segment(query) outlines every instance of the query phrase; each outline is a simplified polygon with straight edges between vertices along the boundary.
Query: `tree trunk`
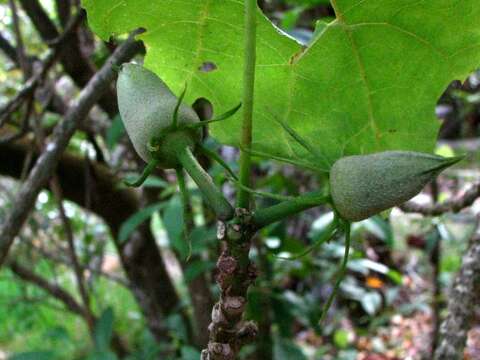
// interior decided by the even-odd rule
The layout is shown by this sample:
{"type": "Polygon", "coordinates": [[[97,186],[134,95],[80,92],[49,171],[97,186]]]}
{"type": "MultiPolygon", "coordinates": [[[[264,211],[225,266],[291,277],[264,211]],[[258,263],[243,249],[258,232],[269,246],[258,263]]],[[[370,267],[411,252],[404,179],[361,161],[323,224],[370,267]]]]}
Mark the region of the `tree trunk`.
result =
{"type": "Polygon", "coordinates": [[[456,277],[448,297],[448,310],[446,319],[442,323],[440,330],[440,335],[441,341],[435,353],[434,360],[458,360],[463,359],[463,351],[465,346],[468,333],[474,313],[474,306],[477,300],[476,293],[480,280],[480,235],[476,235],[472,240],[468,249],[462,260],[462,265],[460,270],[456,277]]]}

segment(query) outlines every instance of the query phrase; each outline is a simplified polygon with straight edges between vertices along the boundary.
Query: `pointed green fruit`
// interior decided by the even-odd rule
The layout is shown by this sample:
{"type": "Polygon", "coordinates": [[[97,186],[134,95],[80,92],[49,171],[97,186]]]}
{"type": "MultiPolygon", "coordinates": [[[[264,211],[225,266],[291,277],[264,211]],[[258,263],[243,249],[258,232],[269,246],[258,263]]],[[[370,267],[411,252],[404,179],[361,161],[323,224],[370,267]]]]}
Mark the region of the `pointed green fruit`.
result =
{"type": "Polygon", "coordinates": [[[208,174],[201,166],[195,158],[194,153],[202,139],[202,129],[190,126],[199,122],[199,118],[193,110],[182,102],[185,90],[178,99],[157,75],[142,66],[130,63],[122,66],[117,83],[117,92],[120,114],[128,134],[138,155],[149,164],[138,180],[126,185],[139,187],[157,166],[165,169],[173,168],[179,171],[184,168],[196,183],[205,199],[215,212],[220,220],[230,220],[233,216],[233,208],[223,196],[222,192],[217,188],[208,174]]]}
{"type": "MultiPolygon", "coordinates": [[[[161,145],[169,133],[176,130],[172,128],[175,109],[179,103],[178,99],[160,78],[156,74],[137,64],[129,63],[122,65],[117,83],[117,94],[120,114],[128,134],[139,156],[147,163],[152,160],[152,153],[159,149],[151,148],[161,145]]],[[[184,104],[180,104],[178,111],[178,125],[195,123],[200,121],[193,109],[184,104]]],[[[178,163],[175,157],[168,153],[168,149],[157,152],[160,167],[169,168],[177,167],[178,163]]],[[[181,130],[187,137],[181,141],[194,145],[201,141],[201,130],[181,130]]],[[[171,148],[170,144],[166,148],[171,148]]]]}
{"type": "Polygon", "coordinates": [[[408,200],[420,192],[425,185],[433,179],[443,170],[461,160],[461,157],[446,158],[439,156],[423,153],[404,151],[388,151],[367,155],[348,156],[337,160],[331,168],[330,177],[330,188],[333,204],[340,215],[345,219],[351,221],[360,221],[394,206],[399,205],[408,200]]]}

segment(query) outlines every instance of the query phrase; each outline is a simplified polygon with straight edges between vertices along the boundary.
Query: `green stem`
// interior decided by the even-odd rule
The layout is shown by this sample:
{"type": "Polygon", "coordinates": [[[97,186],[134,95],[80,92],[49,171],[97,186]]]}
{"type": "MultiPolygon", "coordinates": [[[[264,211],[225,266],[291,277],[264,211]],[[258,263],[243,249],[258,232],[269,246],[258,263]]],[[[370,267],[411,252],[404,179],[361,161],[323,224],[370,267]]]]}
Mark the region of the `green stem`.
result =
{"type": "Polygon", "coordinates": [[[331,305],[337,293],[341,283],[346,273],[349,254],[350,247],[351,229],[351,223],[347,222],[345,225],[345,250],[344,255],[339,273],[333,289],[327,301],[322,310],[318,324],[321,324],[326,316],[331,305]]]}
{"type": "Polygon", "coordinates": [[[260,229],[268,225],[281,220],[289,216],[297,214],[307,209],[328,203],[330,201],[330,197],[325,195],[323,191],[312,192],[303,194],[290,200],[285,201],[267,208],[257,210],[253,215],[253,224],[256,229],[260,229]]]}
{"type": "Polygon", "coordinates": [[[179,185],[180,195],[181,193],[183,215],[184,233],[185,241],[187,242],[189,251],[186,260],[187,262],[190,258],[192,253],[192,247],[190,235],[190,230],[193,226],[193,215],[191,211],[190,202],[190,196],[186,182],[185,175],[183,169],[176,169],[177,180],[179,185]]]}
{"type": "MultiPolygon", "coordinates": [[[[243,112],[242,133],[241,144],[243,148],[250,149],[252,141],[252,122],[253,114],[254,92],[256,53],[256,22],[257,0],[245,0],[245,40],[244,70],[243,83],[244,88],[243,97],[243,112]]],[[[251,158],[249,152],[241,151],[240,156],[240,183],[245,186],[250,187],[251,158]]],[[[237,199],[237,206],[241,208],[250,208],[250,194],[240,188],[237,199]]]]}
{"type": "Polygon", "coordinates": [[[213,182],[213,181],[209,175],[201,166],[196,159],[189,147],[184,148],[179,150],[177,155],[179,161],[197,185],[205,199],[215,212],[218,218],[223,221],[231,219],[234,214],[233,208],[225,198],[222,193],[213,182]]]}

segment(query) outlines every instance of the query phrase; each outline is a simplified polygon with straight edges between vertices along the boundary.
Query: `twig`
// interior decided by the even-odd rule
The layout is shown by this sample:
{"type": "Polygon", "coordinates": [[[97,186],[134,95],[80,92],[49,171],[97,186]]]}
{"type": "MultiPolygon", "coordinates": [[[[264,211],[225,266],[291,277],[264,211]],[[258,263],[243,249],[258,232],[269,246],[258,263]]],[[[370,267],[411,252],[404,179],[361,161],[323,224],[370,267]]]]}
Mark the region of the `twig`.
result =
{"type": "MultiPolygon", "coordinates": [[[[106,279],[116,283],[124,287],[129,288],[129,285],[126,279],[116,275],[104,272],[87,264],[82,264],[81,266],[82,272],[88,271],[95,274],[103,277],[106,279]]],[[[63,256],[55,255],[37,246],[30,244],[34,250],[43,256],[56,263],[59,263],[71,267],[72,265],[71,261],[63,256]]]]}
{"type": "Polygon", "coordinates": [[[87,322],[92,333],[94,328],[94,319],[95,317],[90,306],[90,299],[84,279],[84,274],[76,253],[73,232],[70,220],[66,214],[63,199],[63,195],[58,178],[55,174],[50,181],[50,187],[56,199],[61,220],[65,231],[68,247],[68,252],[72,266],[73,271],[76,280],[77,286],[82,302],[87,314],[87,322]]]}
{"type": "Polygon", "coordinates": [[[49,294],[56,299],[61,301],[67,308],[71,312],[81,316],[81,317],[85,318],[87,314],[85,310],[66,290],[55,284],[51,283],[42,277],[38,275],[29,269],[21,265],[17,261],[13,261],[8,264],[13,273],[15,274],[23,280],[31,283],[46,291],[49,294]]]}
{"type": "Polygon", "coordinates": [[[457,199],[450,200],[443,203],[430,205],[423,205],[417,204],[411,201],[403,204],[400,207],[401,210],[407,213],[418,213],[422,214],[426,216],[438,216],[450,212],[457,213],[466,208],[472,205],[480,196],[480,183],[477,183],[464,193],[464,195],[457,199]]]}
{"type": "Polygon", "coordinates": [[[468,332],[472,321],[474,317],[474,307],[478,298],[478,280],[480,277],[480,236],[478,235],[473,238],[469,247],[462,260],[462,265],[460,270],[456,277],[448,297],[449,298],[447,316],[440,326],[440,333],[441,341],[435,353],[434,360],[458,360],[463,359],[463,350],[465,346],[468,332]]]}
{"type": "Polygon", "coordinates": [[[114,53],[103,67],[95,75],[81,92],[74,105],[70,108],[62,122],[57,125],[52,135],[52,139],[42,154],[38,159],[28,178],[21,188],[12,208],[6,218],[0,233],[0,266],[3,264],[13,241],[32,209],[39,192],[51,176],[62,154],[66,148],[70,139],[83,119],[87,116],[90,110],[110,84],[116,75],[114,67],[131,58],[140,49],[132,34],[114,53]]]}

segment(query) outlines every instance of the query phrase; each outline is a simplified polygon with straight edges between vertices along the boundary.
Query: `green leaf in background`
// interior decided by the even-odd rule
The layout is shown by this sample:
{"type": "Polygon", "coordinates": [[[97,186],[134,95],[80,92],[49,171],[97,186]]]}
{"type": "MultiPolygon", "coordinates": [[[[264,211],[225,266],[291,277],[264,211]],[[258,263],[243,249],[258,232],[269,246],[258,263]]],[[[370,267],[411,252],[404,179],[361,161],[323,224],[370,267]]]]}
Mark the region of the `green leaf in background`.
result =
{"type": "Polygon", "coordinates": [[[95,351],[90,354],[87,358],[87,360],[118,360],[118,357],[112,351],[106,350],[104,351],[95,351]]]}
{"type": "Polygon", "coordinates": [[[162,217],[163,224],[168,235],[168,237],[171,247],[177,251],[181,259],[185,259],[189,253],[189,249],[188,244],[185,240],[183,235],[184,229],[183,214],[183,210],[181,200],[179,196],[173,196],[169,202],[168,202],[162,217]]]}
{"type": "Polygon", "coordinates": [[[125,129],[122,122],[121,118],[118,114],[113,120],[110,126],[107,131],[106,136],[106,144],[109,149],[112,150],[118,142],[121,137],[125,134],[125,129]]]}
{"type": "Polygon", "coordinates": [[[184,278],[187,283],[191,282],[193,280],[198,276],[203,273],[206,273],[210,271],[215,268],[215,262],[211,261],[206,261],[202,259],[202,260],[193,261],[188,263],[186,268],[184,272],[184,278]]]}
{"type": "MultiPolygon", "coordinates": [[[[311,45],[305,48],[279,31],[259,11],[258,16],[258,54],[255,97],[254,147],[273,154],[309,160],[318,167],[326,169],[341,155],[364,153],[394,149],[432,152],[440,124],[434,115],[435,102],[453,79],[463,79],[480,64],[480,2],[476,0],[331,0],[337,16],[311,45]],[[296,144],[273,119],[283,119],[318,149],[322,159],[314,159],[296,144]]],[[[154,71],[178,94],[186,82],[189,86],[186,100],[190,103],[201,96],[212,101],[216,115],[225,112],[241,99],[243,52],[243,1],[184,0],[155,2],[148,0],[83,0],[82,4],[87,10],[90,25],[103,39],[141,27],[148,31],[140,36],[147,46],[146,66],[154,71]]],[[[224,143],[237,144],[240,132],[240,112],[234,118],[212,126],[212,134],[224,143]]]]}
{"type": "Polygon", "coordinates": [[[96,322],[94,332],[94,341],[95,349],[101,352],[105,352],[109,349],[112,336],[113,332],[113,327],[114,315],[112,307],[107,307],[102,313],[99,318],[96,322]]]}
{"type": "Polygon", "coordinates": [[[201,356],[200,352],[196,349],[194,347],[188,346],[183,346],[181,349],[181,360],[198,360],[201,356]]]}
{"type": "Polygon", "coordinates": [[[274,354],[273,358],[277,360],[306,360],[307,358],[303,352],[292,340],[285,338],[281,337],[276,333],[273,338],[273,354],[274,354]]]}
{"type": "Polygon", "coordinates": [[[154,204],[144,208],[137,212],[126,220],[121,226],[119,232],[119,242],[121,243],[127,240],[133,231],[141,224],[148,219],[157,211],[158,211],[167,205],[162,202],[160,203],[154,204]]]}
{"type": "Polygon", "coordinates": [[[8,360],[51,360],[55,358],[55,354],[53,352],[49,351],[31,351],[33,352],[28,352],[18,353],[13,355],[8,358],[8,360]]]}

